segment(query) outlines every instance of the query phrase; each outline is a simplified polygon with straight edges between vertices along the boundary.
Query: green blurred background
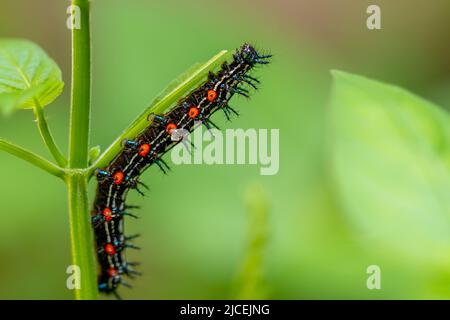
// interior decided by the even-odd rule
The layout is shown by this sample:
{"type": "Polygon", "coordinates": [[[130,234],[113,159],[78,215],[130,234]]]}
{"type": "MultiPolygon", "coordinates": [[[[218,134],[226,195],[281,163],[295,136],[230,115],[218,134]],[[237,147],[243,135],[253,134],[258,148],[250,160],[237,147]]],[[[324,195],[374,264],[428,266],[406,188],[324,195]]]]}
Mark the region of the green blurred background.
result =
{"type": "MultiPolygon", "coordinates": [[[[150,299],[271,298],[277,299],[362,298],[450,298],[450,264],[422,255],[418,257],[392,250],[388,242],[377,241],[377,237],[366,237],[347,214],[333,178],[328,148],[327,109],[331,83],[330,69],[341,69],[400,85],[446,108],[450,108],[450,3],[446,0],[429,2],[416,0],[376,1],[382,11],[382,30],[370,31],[366,28],[366,7],[374,1],[334,0],[263,0],[193,1],[93,0],[93,75],[92,144],[105,148],[169,82],[196,62],[207,60],[221,49],[234,49],[247,40],[274,54],[273,63],[257,72],[263,87],[249,102],[239,98],[233,103],[243,115],[228,125],[220,114],[215,118],[225,128],[280,128],[280,172],[273,176],[260,176],[257,166],[175,166],[167,177],[154,167],[144,174],[143,181],[152,188],[146,198],[130,195],[131,202],[141,205],[139,222],[126,220],[126,232],[143,234],[138,244],[144,249],[128,254],[129,260],[141,261],[142,277],[133,282],[134,290],[120,290],[124,298],[150,299]],[[366,268],[374,263],[382,269],[382,290],[368,290],[366,268]],[[173,185],[179,183],[196,193],[177,193],[174,201],[173,185]]],[[[0,299],[70,299],[73,295],[66,287],[66,268],[70,263],[68,214],[65,187],[60,181],[6,154],[0,154],[0,215],[0,299]]],[[[47,109],[48,119],[59,144],[66,150],[70,78],[70,32],[65,26],[69,1],[2,0],[0,6],[0,37],[23,37],[38,43],[61,66],[66,87],[63,94],[47,109]]],[[[0,135],[40,153],[44,152],[31,112],[21,111],[0,120],[0,135]]],[[[400,236],[408,230],[388,219],[377,225],[378,237],[382,238],[384,227],[396,230],[400,236]]],[[[448,207],[439,212],[450,219],[448,207]]],[[[449,245],[442,245],[444,251],[450,259],[449,245]]]]}

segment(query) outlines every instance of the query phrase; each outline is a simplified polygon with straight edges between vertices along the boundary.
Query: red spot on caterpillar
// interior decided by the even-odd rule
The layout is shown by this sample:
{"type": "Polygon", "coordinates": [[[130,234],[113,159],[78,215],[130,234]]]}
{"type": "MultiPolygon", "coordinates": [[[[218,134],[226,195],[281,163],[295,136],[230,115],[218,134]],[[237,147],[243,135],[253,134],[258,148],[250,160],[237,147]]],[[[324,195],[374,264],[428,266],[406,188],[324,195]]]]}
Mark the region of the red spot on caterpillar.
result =
{"type": "Polygon", "coordinates": [[[143,157],[144,157],[149,153],[150,149],[150,145],[146,143],[145,143],[141,145],[139,149],[139,155],[143,157]]]}
{"type": "Polygon", "coordinates": [[[188,112],[188,116],[192,119],[195,119],[199,114],[200,113],[199,109],[195,106],[194,106],[190,107],[190,108],[188,112]]]}
{"type": "Polygon", "coordinates": [[[169,123],[166,127],[166,132],[169,134],[171,134],[173,130],[177,128],[177,125],[173,123],[169,123]]]}
{"type": "Polygon", "coordinates": [[[116,269],[111,267],[111,268],[108,269],[108,273],[110,277],[114,277],[118,275],[118,273],[116,269]]]}
{"type": "Polygon", "coordinates": [[[104,250],[108,255],[114,255],[116,252],[115,247],[110,243],[109,243],[105,245],[104,250]]]}
{"type": "Polygon", "coordinates": [[[104,208],[102,212],[103,215],[106,221],[108,222],[112,220],[112,212],[110,208],[104,208]]]}
{"type": "Polygon", "coordinates": [[[115,173],[113,177],[114,178],[114,182],[117,186],[118,185],[122,183],[124,179],[124,173],[120,171],[119,171],[115,173]]]}
{"type": "Polygon", "coordinates": [[[217,94],[215,90],[211,89],[207,91],[207,97],[208,101],[213,102],[216,100],[217,96],[217,94]]]}

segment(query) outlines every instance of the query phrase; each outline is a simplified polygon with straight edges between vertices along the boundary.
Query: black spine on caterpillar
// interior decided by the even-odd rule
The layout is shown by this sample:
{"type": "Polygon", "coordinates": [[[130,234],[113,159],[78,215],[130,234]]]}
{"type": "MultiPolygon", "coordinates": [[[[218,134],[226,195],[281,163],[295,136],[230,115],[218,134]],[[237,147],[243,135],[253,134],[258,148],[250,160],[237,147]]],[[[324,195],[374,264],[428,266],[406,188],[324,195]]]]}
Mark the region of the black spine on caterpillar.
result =
{"type": "Polygon", "coordinates": [[[127,194],[130,189],[134,189],[141,193],[140,186],[147,187],[138,181],[141,173],[152,164],[158,165],[164,173],[169,169],[161,156],[183,139],[174,139],[173,134],[176,129],[183,129],[191,133],[195,128],[195,124],[198,120],[209,129],[214,126],[209,117],[218,110],[222,110],[228,120],[232,112],[237,115],[235,110],[229,106],[228,102],[236,93],[249,98],[249,91],[242,85],[247,85],[255,89],[260,81],[247,74],[255,66],[259,64],[267,64],[271,55],[260,55],[250,44],[244,44],[234,53],[232,61],[223,63],[220,70],[216,73],[210,73],[207,80],[203,84],[179,101],[177,105],[164,115],[155,115],[152,123],[133,140],[124,141],[122,150],[105,169],[97,169],[97,176],[98,184],[92,214],[92,222],[95,234],[97,254],[100,270],[98,285],[100,291],[106,293],[114,293],[118,298],[117,289],[120,285],[131,286],[124,280],[124,276],[132,277],[139,273],[133,269],[133,263],[126,262],[125,253],[125,248],[138,248],[130,242],[135,237],[124,237],[124,216],[137,217],[127,210],[134,208],[125,204],[127,194]]]}

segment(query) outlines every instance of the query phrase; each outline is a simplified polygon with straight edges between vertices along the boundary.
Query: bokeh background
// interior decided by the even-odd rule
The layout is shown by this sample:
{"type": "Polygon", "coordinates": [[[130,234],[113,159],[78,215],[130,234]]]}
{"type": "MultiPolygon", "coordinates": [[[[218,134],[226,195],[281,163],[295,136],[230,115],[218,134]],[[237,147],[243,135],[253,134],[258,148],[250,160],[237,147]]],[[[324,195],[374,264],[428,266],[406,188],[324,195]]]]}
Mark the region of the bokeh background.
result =
{"type": "MultiPolygon", "coordinates": [[[[105,148],[169,82],[196,62],[207,60],[221,49],[234,49],[247,40],[275,54],[272,65],[257,72],[263,82],[262,89],[248,102],[241,98],[234,102],[243,116],[226,125],[221,114],[215,117],[222,126],[240,128],[280,128],[280,172],[273,176],[260,176],[258,166],[175,166],[167,177],[153,167],[142,177],[152,190],[145,199],[132,194],[129,200],[142,206],[140,221],[126,221],[127,232],[143,234],[138,244],[144,249],[128,254],[130,260],[140,261],[143,276],[133,282],[134,290],[120,290],[124,298],[151,299],[269,298],[278,299],[313,299],[450,298],[450,270],[448,261],[439,261],[423,254],[416,256],[392,250],[389,241],[377,241],[387,227],[398,232],[399,238],[409,231],[394,218],[381,220],[375,232],[379,237],[365,237],[363,229],[356,227],[347,213],[333,176],[327,133],[327,111],[332,79],[329,69],[340,69],[400,85],[448,109],[450,105],[450,3],[446,0],[425,1],[413,0],[384,1],[326,0],[231,0],[225,1],[93,0],[93,75],[92,144],[105,148]],[[371,31],[366,28],[366,7],[377,3],[382,9],[382,30],[371,31]],[[368,290],[366,268],[373,264],[379,265],[382,272],[382,290],[368,290]],[[175,183],[191,192],[174,192],[175,183]]],[[[73,294],[66,287],[66,268],[70,263],[68,214],[65,187],[61,182],[6,154],[0,154],[0,299],[71,299],[73,294]]],[[[23,37],[38,43],[60,65],[66,85],[63,95],[46,109],[50,125],[60,145],[67,150],[70,73],[70,33],[66,26],[68,1],[40,0],[2,0],[0,6],[0,37],[23,37]]],[[[0,120],[0,135],[46,156],[30,112],[21,111],[0,120]]],[[[439,212],[450,226],[450,208],[442,207],[439,212]]],[[[417,236],[410,246],[414,248],[427,240],[417,236]]],[[[450,257],[449,244],[442,243],[441,251],[450,257]]]]}

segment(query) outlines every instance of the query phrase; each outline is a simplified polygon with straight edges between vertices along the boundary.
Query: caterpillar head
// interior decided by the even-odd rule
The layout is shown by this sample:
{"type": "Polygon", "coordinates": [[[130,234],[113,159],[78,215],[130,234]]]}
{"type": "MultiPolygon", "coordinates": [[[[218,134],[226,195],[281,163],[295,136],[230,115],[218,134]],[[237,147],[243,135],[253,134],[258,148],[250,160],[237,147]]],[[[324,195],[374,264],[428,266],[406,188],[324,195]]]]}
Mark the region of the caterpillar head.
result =
{"type": "Polygon", "coordinates": [[[258,64],[267,64],[269,63],[268,59],[272,57],[272,55],[270,54],[264,55],[260,55],[253,46],[247,43],[246,43],[241,46],[241,47],[239,51],[239,54],[242,59],[251,65],[258,64]]]}

